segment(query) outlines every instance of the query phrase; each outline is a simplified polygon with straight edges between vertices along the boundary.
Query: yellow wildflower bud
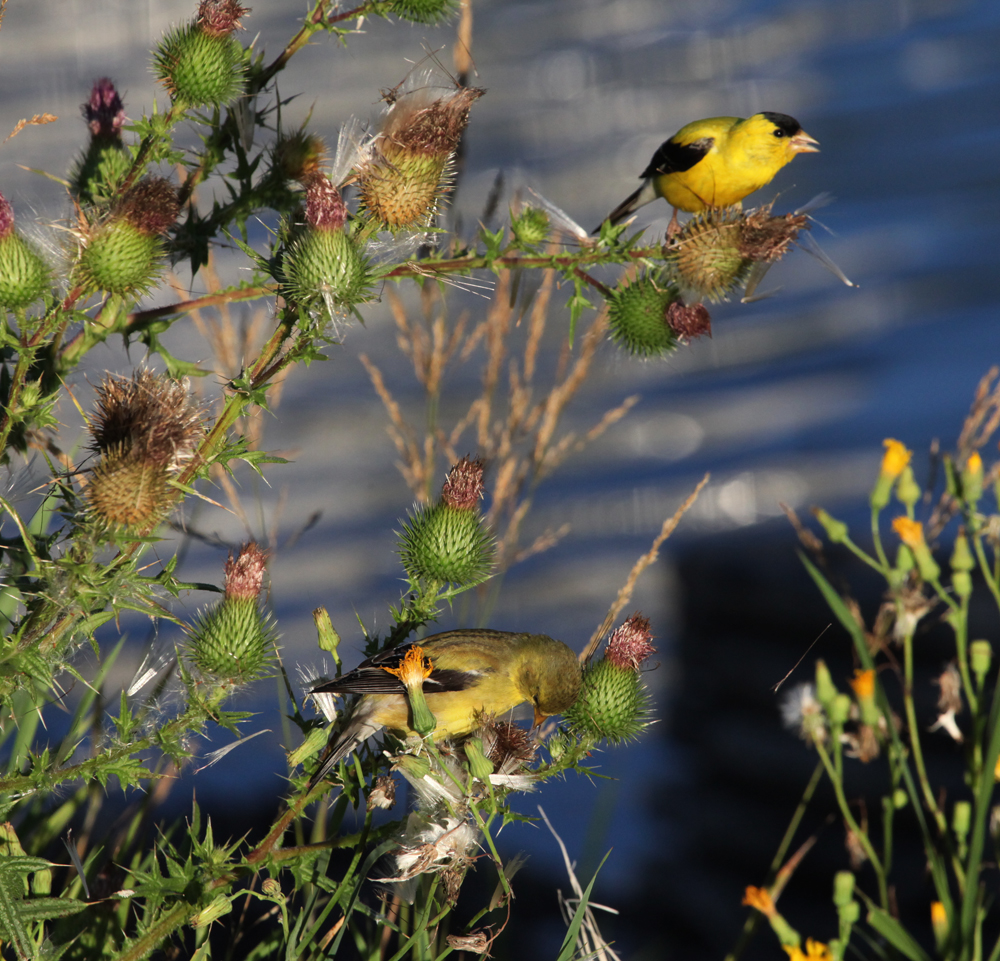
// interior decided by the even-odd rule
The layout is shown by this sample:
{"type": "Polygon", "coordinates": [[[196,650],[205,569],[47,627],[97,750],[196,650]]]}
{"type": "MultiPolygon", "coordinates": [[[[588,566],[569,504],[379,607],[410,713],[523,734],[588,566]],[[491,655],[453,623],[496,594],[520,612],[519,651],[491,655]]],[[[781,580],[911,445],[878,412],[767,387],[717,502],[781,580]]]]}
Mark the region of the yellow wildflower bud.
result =
{"type": "Polygon", "coordinates": [[[742,905],[756,909],[769,918],[777,912],[770,894],[766,889],[748,885],[745,889],[742,905]]]}
{"type": "Polygon", "coordinates": [[[926,581],[936,581],[940,574],[940,568],[934,560],[924,538],[923,527],[921,523],[906,517],[898,517],[893,520],[892,527],[902,541],[912,552],[921,576],[926,581]]]}
{"type": "Polygon", "coordinates": [[[984,472],[982,459],[978,451],[973,451],[968,457],[961,475],[962,496],[967,505],[974,507],[981,497],[983,490],[983,476],[984,472]]]}
{"type": "Polygon", "coordinates": [[[855,670],[854,678],[849,682],[855,694],[860,710],[862,719],[864,723],[874,728],[879,722],[879,713],[875,701],[875,671],[871,669],[861,670],[855,670]]]}
{"type": "Polygon", "coordinates": [[[884,441],[885,451],[881,464],[879,476],[873,489],[870,499],[870,504],[874,510],[882,510],[888,503],[892,486],[903,471],[909,464],[912,453],[899,441],[889,438],[884,441]]]}
{"type": "Polygon", "coordinates": [[[931,922],[937,947],[939,951],[941,951],[947,939],[948,929],[948,921],[947,912],[942,902],[938,901],[933,901],[930,908],[931,922]]]}

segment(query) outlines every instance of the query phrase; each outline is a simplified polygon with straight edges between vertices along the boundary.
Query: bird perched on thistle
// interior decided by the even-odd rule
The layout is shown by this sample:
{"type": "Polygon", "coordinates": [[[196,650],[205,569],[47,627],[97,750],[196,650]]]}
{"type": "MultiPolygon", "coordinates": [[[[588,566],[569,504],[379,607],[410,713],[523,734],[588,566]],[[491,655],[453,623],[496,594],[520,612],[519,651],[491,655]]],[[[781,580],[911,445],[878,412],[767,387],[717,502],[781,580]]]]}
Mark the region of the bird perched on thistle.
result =
{"type": "Polygon", "coordinates": [[[678,232],[677,210],[700,214],[706,208],[732,206],[770,182],[779,170],[802,152],[818,152],[818,142],[803,131],[797,120],[782,113],[762,112],[745,119],[733,117],[708,118],[687,124],[660,146],[641,175],[643,185],[614,209],[604,220],[616,224],[644,205],[662,196],[674,209],[667,235],[678,232]]]}
{"type": "Polygon", "coordinates": [[[406,734],[431,734],[436,741],[468,734],[479,727],[483,714],[502,715],[525,701],[533,704],[536,724],[546,717],[564,712],[573,704],[581,687],[581,668],[575,653],[566,645],[545,635],[469,629],[440,633],[422,641],[400,645],[369,658],[348,674],[314,687],[312,693],[361,694],[344,727],[330,738],[326,755],[311,782],[316,783],[372,735],[384,728],[406,734]],[[423,703],[434,717],[418,717],[423,703]]]}

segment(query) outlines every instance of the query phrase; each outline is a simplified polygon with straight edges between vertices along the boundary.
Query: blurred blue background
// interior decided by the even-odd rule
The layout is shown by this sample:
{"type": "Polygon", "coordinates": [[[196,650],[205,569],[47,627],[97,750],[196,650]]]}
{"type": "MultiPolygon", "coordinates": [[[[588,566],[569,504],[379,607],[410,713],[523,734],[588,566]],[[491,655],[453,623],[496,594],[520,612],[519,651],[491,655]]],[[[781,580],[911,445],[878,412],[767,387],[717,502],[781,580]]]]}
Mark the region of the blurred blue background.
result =
{"type": "MultiPolygon", "coordinates": [[[[858,287],[846,288],[816,260],[796,250],[769,274],[762,288],[782,288],[769,300],[713,307],[713,339],[701,339],[665,362],[639,362],[602,346],[591,382],[568,413],[568,426],[583,430],[631,393],[642,400],[624,421],[540,487],[524,540],[567,522],[572,531],[556,548],[509,572],[490,623],[494,628],[548,632],[580,649],[601,619],[635,559],[706,470],[713,479],[632,602],[651,618],[664,656],[649,677],[666,715],[682,675],[673,651],[685,599],[678,591],[677,554],[701,544],[724,555],[735,537],[762,530],[786,559],[795,553],[791,530],[771,526],[783,503],[802,511],[814,502],[852,517],[876,474],[882,437],[895,436],[920,453],[937,437],[946,448],[956,436],[977,380],[1000,358],[997,279],[1000,274],[1000,5],[968,0],[817,0],[813,2],[614,0],[475,1],[472,55],[486,96],[474,106],[455,212],[471,232],[499,170],[510,187],[531,186],[588,228],[630,191],[658,143],[693,118],[771,110],[792,114],[821,145],[822,153],[799,158],[757,196],[791,210],[828,190],[837,200],[816,213],[815,238],[858,287]]],[[[422,400],[384,305],[372,305],[325,362],[292,374],[274,415],[265,418],[264,446],[293,462],[267,471],[267,485],[240,478],[248,519],[189,505],[189,524],[232,544],[251,534],[278,544],[270,579],[287,665],[318,664],[310,611],[326,605],[348,648],[360,651],[358,619],[378,631],[400,590],[393,531],[410,503],[379,404],[356,357],[368,353],[405,407],[418,412],[422,400]]],[[[148,51],[167,27],[190,16],[193,4],[168,0],[11,0],[0,30],[0,131],[45,110],[59,122],[26,130],[0,148],[0,188],[22,224],[66,220],[70,209],[61,188],[18,165],[63,174],[86,140],[78,108],[99,76],[115,79],[133,119],[163,100],[149,72],[148,51]]],[[[615,782],[550,784],[539,798],[578,858],[615,846],[597,896],[620,905],[650,850],[670,855],[685,825],[647,818],[665,784],[684,785],[691,769],[664,728],[637,748],[603,753],[599,768],[615,782]]],[[[343,120],[376,116],[380,89],[396,85],[430,49],[449,67],[453,31],[367,21],[345,47],[320,34],[280,77],[284,125],[293,128],[312,112],[311,127],[332,143],[343,120]]],[[[201,803],[232,804],[233,790],[264,797],[282,790],[282,729],[269,683],[250,698],[272,732],[173,790],[181,809],[195,788],[201,803]]],[[[244,26],[271,60],[294,31],[300,4],[257,2],[244,26]]],[[[101,370],[127,371],[143,358],[111,344],[94,352],[74,387],[84,407],[101,370]]],[[[502,838],[509,852],[529,848],[537,864],[559,871],[558,849],[546,834],[515,825],[502,838]]],[[[219,582],[224,551],[196,542],[187,549],[183,576],[219,582]]],[[[211,360],[191,322],[180,321],[167,340],[179,357],[211,360]]],[[[663,232],[670,210],[662,202],[640,210],[638,223],[663,232]]],[[[454,384],[455,409],[476,391],[477,360],[454,384]]],[[[79,439],[79,420],[72,409],[60,411],[67,447],[79,439]]],[[[455,293],[450,310],[485,311],[486,301],[455,293]]],[[[137,643],[117,682],[126,683],[145,646],[137,643]]],[[[239,277],[236,258],[219,256],[222,278],[239,277]]],[[[40,226],[36,233],[55,250],[59,232],[40,226]]],[[[209,376],[198,386],[210,399],[219,378],[209,376]]],[[[191,612],[207,599],[192,595],[181,602],[191,612]]],[[[460,614],[449,613],[441,629],[459,625],[460,614]]],[[[200,277],[183,294],[205,290],[200,277]]]]}

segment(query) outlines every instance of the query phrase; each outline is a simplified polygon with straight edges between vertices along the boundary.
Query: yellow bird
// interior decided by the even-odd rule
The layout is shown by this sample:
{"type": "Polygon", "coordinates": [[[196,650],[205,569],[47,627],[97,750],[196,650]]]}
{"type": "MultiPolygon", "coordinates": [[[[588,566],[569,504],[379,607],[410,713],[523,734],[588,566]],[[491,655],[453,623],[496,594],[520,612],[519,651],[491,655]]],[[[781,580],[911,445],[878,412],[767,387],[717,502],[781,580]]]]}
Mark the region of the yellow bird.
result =
{"type": "Polygon", "coordinates": [[[818,142],[805,133],[794,118],[780,113],[762,112],[745,119],[733,117],[716,117],[688,123],[661,145],[642,174],[643,185],[614,209],[605,219],[615,225],[644,205],[662,196],[674,209],[667,235],[677,232],[677,210],[698,213],[709,207],[725,207],[737,204],[748,195],[769,183],[778,171],[800,153],[818,151],[818,142]]]}
{"type": "Polygon", "coordinates": [[[574,703],[581,687],[581,668],[576,655],[566,644],[545,635],[470,629],[439,633],[422,641],[401,645],[369,658],[348,674],[313,688],[312,693],[361,694],[343,729],[331,737],[326,757],[312,780],[314,784],[372,735],[384,728],[403,734],[414,733],[406,690],[406,664],[414,660],[431,663],[423,678],[423,693],[436,722],[432,735],[435,741],[467,734],[479,727],[479,716],[485,713],[500,715],[527,701],[534,706],[536,724],[549,715],[562,713],[574,703]]]}

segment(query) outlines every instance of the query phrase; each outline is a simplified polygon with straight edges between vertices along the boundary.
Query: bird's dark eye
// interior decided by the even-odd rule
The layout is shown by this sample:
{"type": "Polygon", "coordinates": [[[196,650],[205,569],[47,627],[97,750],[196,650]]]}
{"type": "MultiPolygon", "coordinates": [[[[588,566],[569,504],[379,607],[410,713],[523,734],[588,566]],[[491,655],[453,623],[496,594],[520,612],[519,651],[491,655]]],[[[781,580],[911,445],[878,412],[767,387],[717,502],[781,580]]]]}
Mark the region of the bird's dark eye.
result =
{"type": "Polygon", "coordinates": [[[776,129],[772,134],[777,138],[782,138],[785,136],[785,132],[780,129],[776,129]]]}

